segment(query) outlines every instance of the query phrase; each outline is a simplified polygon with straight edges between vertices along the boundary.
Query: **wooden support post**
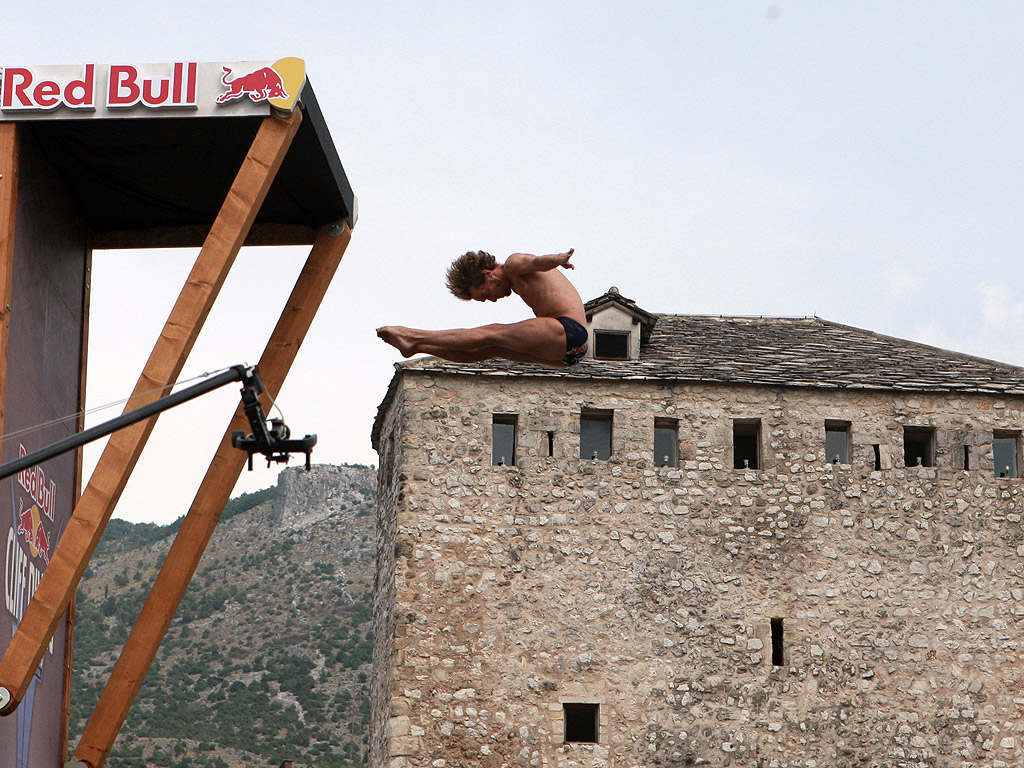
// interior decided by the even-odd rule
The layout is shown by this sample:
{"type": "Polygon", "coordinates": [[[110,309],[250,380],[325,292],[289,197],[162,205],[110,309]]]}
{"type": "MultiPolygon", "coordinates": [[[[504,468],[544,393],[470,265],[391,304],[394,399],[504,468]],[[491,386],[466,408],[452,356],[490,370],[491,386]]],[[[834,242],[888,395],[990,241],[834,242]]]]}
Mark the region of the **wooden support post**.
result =
{"type": "Polygon", "coordinates": [[[14,251],[18,188],[19,148],[19,134],[18,123],[4,121],[0,126],[0,437],[4,434],[6,407],[6,392],[12,288],[14,265],[14,251]]]}
{"type": "MultiPolygon", "coordinates": [[[[68,607],[65,637],[64,674],[62,697],[62,706],[60,744],[59,754],[62,766],[66,761],[69,751],[71,707],[74,680],[73,674],[74,647],[77,595],[77,591],[68,607]]],[[[85,422],[91,292],[93,249],[90,244],[86,251],[86,255],[82,296],[78,400],[78,416],[76,424],[76,432],[82,432],[85,427],[85,422]]],[[[73,506],[77,505],[81,497],[82,483],[83,448],[78,448],[75,453],[73,500],[73,506]]]]}
{"type": "MultiPolygon", "coordinates": [[[[100,768],[106,759],[192,578],[233,488],[247,460],[247,455],[230,444],[233,431],[248,431],[248,421],[240,404],[225,433],[201,485],[176,537],[77,747],[74,759],[93,768],[100,768]]],[[[276,397],[349,242],[350,230],[347,226],[336,237],[321,231],[258,364],[267,392],[261,398],[265,408],[269,408],[270,399],[276,397]]]]}
{"type": "MultiPolygon", "coordinates": [[[[301,120],[301,112],[297,110],[288,118],[266,117],[261,126],[147,362],[125,411],[153,402],[178,378],[185,361],[277,172],[301,120]]],[[[116,504],[154,426],[156,417],[115,432],[109,439],[16,632],[0,663],[0,715],[10,714],[21,701],[62,614],[66,610],[116,504]]]]}

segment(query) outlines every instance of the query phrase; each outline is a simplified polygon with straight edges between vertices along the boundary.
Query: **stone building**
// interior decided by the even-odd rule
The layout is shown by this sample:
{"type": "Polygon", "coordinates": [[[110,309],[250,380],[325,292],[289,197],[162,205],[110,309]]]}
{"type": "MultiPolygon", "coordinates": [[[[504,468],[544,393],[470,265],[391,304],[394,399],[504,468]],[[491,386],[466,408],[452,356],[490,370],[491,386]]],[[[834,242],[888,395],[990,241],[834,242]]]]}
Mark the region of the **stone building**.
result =
{"type": "Polygon", "coordinates": [[[613,290],[586,305],[596,357],[568,370],[493,361],[468,365],[423,358],[400,364],[380,409],[372,437],[380,456],[372,760],[373,768],[714,766],[840,768],[851,766],[1024,766],[1024,544],[1020,463],[1024,408],[1024,370],[813,318],[732,318],[650,314],[613,290]]]}

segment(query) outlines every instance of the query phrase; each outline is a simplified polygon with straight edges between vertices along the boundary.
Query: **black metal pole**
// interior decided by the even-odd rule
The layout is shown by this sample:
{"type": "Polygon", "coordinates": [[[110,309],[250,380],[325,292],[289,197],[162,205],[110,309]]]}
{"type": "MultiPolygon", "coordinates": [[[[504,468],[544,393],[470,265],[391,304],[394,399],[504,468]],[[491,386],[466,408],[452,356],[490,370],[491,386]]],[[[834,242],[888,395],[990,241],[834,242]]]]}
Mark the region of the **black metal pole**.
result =
{"type": "Polygon", "coordinates": [[[242,365],[237,365],[207,380],[160,398],[146,405],[59,441],[34,452],[0,465],[0,480],[95,440],[181,404],[232,382],[243,381],[253,375],[253,368],[242,365]]]}

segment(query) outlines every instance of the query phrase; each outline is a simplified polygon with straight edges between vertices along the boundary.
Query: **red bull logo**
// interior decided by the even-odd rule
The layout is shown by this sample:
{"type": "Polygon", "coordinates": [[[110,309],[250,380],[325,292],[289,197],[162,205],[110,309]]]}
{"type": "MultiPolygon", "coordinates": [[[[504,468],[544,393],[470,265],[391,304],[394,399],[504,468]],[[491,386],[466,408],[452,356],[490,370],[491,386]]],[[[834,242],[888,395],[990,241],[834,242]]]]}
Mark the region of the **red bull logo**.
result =
{"type": "Polygon", "coordinates": [[[28,545],[31,556],[35,558],[41,557],[47,565],[50,560],[50,538],[45,529],[38,505],[34,504],[29,508],[22,508],[18,515],[18,534],[28,545]]]}
{"type": "Polygon", "coordinates": [[[283,78],[272,67],[264,67],[245,75],[234,77],[231,68],[224,66],[223,71],[222,82],[229,90],[216,98],[217,103],[221,104],[247,96],[254,102],[275,99],[287,100],[289,96],[285,89],[283,78]]]}
{"type": "Polygon", "coordinates": [[[305,64],[303,60],[295,58],[284,58],[262,66],[252,63],[248,67],[249,71],[244,74],[237,74],[239,67],[226,64],[222,65],[221,84],[227,89],[216,97],[216,104],[221,105],[235,103],[247,96],[252,103],[267,102],[274,108],[287,112],[293,108],[305,82],[305,64]]]}
{"type": "MultiPolygon", "coordinates": [[[[49,520],[53,521],[54,515],[56,492],[56,485],[52,480],[48,480],[42,467],[36,466],[21,471],[17,475],[17,481],[36,503],[49,520]]],[[[26,456],[26,450],[23,445],[19,445],[19,456],[26,456]]]]}

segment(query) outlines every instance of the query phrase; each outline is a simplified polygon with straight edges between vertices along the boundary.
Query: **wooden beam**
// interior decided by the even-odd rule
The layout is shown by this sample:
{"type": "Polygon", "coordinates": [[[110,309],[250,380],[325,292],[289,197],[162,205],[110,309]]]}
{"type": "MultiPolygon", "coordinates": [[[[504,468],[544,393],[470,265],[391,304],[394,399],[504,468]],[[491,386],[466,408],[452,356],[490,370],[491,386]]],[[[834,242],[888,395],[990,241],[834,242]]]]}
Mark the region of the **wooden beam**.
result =
{"type": "MultiPolygon", "coordinates": [[[[76,433],[85,429],[85,420],[87,381],[93,250],[90,243],[86,248],[82,292],[80,348],[79,359],[78,412],[76,426],[76,433]]],[[[65,637],[64,672],[62,699],[60,745],[59,753],[62,766],[66,762],[69,749],[69,739],[73,678],[74,640],[75,636],[77,591],[70,604],[67,613],[65,637]]],[[[81,497],[84,449],[79,447],[75,453],[73,504],[76,505],[81,497]]]]}
{"type": "MultiPolygon", "coordinates": [[[[0,127],[0,451],[2,451],[2,436],[5,432],[6,400],[11,312],[12,300],[19,171],[20,133],[18,125],[12,122],[1,122],[0,127]]],[[[11,696],[0,687],[0,710],[11,696]]]]}
{"type": "MultiPolygon", "coordinates": [[[[203,481],[185,518],[78,745],[74,760],[99,768],[106,759],[192,578],[233,488],[247,460],[247,454],[231,446],[232,432],[250,430],[240,404],[225,433],[203,481]]],[[[349,242],[350,231],[346,225],[336,238],[322,231],[312,250],[258,364],[267,392],[261,398],[265,408],[269,408],[270,399],[276,397],[349,242]]]]}
{"type": "MultiPolygon", "coordinates": [[[[301,120],[301,112],[297,110],[289,118],[266,117],[257,134],[147,362],[125,411],[131,410],[156,400],[177,378],[275,176],[301,120]]],[[[0,698],[8,700],[0,708],[0,715],[9,714],[20,703],[58,622],[68,606],[103,531],[154,426],[156,417],[126,428],[111,435],[15,633],[0,663],[0,698]]]]}
{"type": "MultiPolygon", "coordinates": [[[[14,262],[14,252],[17,209],[20,138],[18,123],[3,121],[0,125],[0,436],[4,434],[6,406],[7,371],[14,262]]],[[[0,449],[2,447],[2,437],[0,437],[0,449]]]]}

